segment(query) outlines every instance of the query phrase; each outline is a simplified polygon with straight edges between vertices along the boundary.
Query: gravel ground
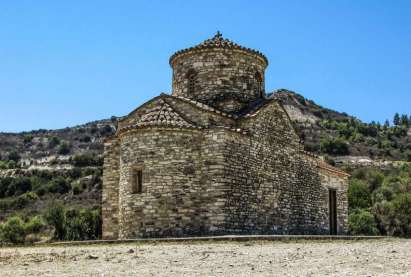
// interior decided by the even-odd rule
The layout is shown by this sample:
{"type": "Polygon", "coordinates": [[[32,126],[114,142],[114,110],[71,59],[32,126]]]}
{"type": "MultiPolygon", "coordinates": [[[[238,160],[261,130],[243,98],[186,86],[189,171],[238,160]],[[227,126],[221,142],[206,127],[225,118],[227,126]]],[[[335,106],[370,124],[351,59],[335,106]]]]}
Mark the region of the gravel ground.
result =
{"type": "Polygon", "coordinates": [[[0,248],[0,276],[144,276],[302,276],[411,276],[411,240],[391,239],[381,240],[349,241],[321,241],[269,242],[259,241],[241,242],[142,243],[83,245],[81,246],[48,246],[5,248],[0,248]]]}

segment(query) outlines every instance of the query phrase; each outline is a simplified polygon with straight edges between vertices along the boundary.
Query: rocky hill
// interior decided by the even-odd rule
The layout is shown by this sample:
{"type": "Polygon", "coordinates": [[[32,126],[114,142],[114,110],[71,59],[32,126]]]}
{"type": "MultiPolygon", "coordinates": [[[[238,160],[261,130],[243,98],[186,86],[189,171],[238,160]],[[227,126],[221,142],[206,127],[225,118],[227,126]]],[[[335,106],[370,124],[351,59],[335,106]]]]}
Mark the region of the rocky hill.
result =
{"type": "Polygon", "coordinates": [[[328,156],[329,160],[338,164],[361,165],[367,165],[374,164],[383,166],[387,164],[391,164],[395,161],[411,161],[411,119],[406,116],[407,120],[391,127],[388,122],[383,124],[374,122],[367,124],[352,116],[322,107],[311,100],[306,99],[297,93],[285,90],[278,90],[270,96],[280,100],[293,121],[298,132],[307,150],[314,153],[328,156]]]}
{"type": "Polygon", "coordinates": [[[71,160],[77,155],[89,154],[97,158],[101,157],[103,153],[103,139],[107,136],[113,134],[116,128],[116,118],[111,118],[113,119],[96,121],[74,127],[55,130],[47,130],[43,129],[28,132],[16,133],[0,133],[0,161],[4,161],[0,166],[4,169],[8,167],[13,168],[17,167],[29,169],[55,169],[72,168],[71,160]]]}

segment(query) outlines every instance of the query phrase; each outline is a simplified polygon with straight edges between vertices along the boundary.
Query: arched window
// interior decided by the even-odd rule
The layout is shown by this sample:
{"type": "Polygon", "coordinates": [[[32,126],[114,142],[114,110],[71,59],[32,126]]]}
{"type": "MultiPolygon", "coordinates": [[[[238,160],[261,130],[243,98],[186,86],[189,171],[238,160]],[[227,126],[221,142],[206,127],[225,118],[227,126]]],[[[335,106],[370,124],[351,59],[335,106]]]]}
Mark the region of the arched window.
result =
{"type": "Polygon", "coordinates": [[[257,92],[260,98],[263,98],[264,94],[263,84],[263,80],[261,75],[257,70],[255,73],[256,86],[257,92]]]}
{"type": "Polygon", "coordinates": [[[196,84],[197,74],[195,70],[191,69],[190,69],[187,74],[187,76],[186,76],[188,81],[187,90],[188,94],[190,94],[194,93],[196,84]]]}

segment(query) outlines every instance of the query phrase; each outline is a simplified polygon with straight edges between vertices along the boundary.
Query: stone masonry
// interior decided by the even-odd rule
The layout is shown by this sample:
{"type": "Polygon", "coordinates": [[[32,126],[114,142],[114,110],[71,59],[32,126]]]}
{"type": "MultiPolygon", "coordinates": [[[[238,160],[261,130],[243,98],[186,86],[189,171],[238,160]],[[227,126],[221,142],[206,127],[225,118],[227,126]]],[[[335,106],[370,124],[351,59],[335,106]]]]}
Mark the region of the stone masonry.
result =
{"type": "Polygon", "coordinates": [[[139,107],[119,122],[116,134],[105,141],[105,155],[103,181],[103,239],[204,235],[245,234],[330,234],[331,217],[336,217],[336,234],[345,234],[347,230],[347,180],[349,175],[327,164],[319,158],[304,151],[288,115],[280,103],[272,97],[267,98],[264,91],[264,71],[268,64],[267,58],[259,52],[234,43],[218,34],[196,46],[176,52],[170,59],[170,64],[173,69],[173,91],[171,95],[162,94],[139,107]],[[336,215],[331,214],[330,190],[336,193],[336,215]],[[141,180],[135,181],[135,172],[141,173],[141,180]],[[141,185],[136,192],[135,185],[141,185]]]}

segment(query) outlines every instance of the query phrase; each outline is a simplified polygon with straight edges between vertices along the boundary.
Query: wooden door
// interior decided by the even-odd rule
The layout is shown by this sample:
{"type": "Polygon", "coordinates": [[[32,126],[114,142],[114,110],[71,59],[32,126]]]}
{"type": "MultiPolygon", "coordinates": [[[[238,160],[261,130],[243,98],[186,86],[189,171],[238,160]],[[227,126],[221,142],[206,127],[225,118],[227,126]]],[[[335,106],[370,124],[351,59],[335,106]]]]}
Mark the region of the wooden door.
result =
{"type": "Polygon", "coordinates": [[[337,233],[337,207],[336,190],[332,189],[329,189],[329,225],[330,235],[336,235],[337,233]]]}

